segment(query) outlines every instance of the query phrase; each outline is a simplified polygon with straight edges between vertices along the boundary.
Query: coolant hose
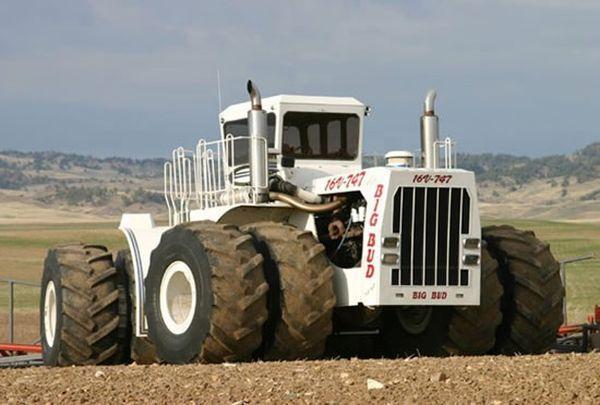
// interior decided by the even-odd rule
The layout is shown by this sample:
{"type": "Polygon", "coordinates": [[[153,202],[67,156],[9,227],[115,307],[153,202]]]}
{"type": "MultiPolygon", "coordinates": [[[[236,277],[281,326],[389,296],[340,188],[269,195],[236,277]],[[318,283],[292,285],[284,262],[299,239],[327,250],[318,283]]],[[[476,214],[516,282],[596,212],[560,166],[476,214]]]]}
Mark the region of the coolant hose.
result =
{"type": "Polygon", "coordinates": [[[275,201],[280,201],[290,205],[293,207],[306,212],[315,213],[322,213],[332,211],[340,207],[344,204],[344,200],[341,199],[326,203],[316,204],[310,204],[303,201],[296,197],[281,193],[275,192],[269,192],[269,199],[275,201]]]}

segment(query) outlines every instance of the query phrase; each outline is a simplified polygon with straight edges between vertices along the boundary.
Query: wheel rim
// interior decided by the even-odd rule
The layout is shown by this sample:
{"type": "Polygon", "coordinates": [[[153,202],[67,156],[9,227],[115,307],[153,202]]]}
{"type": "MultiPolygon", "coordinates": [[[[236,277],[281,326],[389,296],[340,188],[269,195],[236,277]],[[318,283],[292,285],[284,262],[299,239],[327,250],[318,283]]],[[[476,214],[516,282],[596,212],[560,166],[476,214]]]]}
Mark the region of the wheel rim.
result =
{"type": "Polygon", "coordinates": [[[160,288],[160,301],[161,317],[164,323],[171,333],[178,335],[184,333],[190,326],[194,317],[197,298],[195,280],[192,272],[190,268],[185,262],[179,261],[175,261],[168,266],[162,278],[160,288]]]}
{"type": "Polygon", "coordinates": [[[431,319],[432,313],[432,307],[414,307],[407,307],[399,309],[396,309],[395,313],[398,320],[402,327],[410,334],[419,334],[425,331],[431,319]]]}
{"type": "Polygon", "coordinates": [[[54,343],[56,332],[57,314],[57,310],[56,289],[53,281],[49,281],[46,287],[44,305],[44,333],[46,342],[49,347],[52,347],[54,343]]]}

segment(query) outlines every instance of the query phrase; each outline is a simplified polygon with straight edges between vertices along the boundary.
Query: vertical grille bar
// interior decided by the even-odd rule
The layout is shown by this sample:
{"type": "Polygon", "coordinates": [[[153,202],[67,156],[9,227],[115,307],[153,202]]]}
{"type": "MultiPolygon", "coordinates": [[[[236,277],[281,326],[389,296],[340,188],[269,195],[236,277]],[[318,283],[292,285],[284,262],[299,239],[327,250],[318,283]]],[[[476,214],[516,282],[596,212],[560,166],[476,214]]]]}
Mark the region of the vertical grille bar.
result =
{"type": "Polygon", "coordinates": [[[462,203],[462,207],[461,214],[462,215],[461,222],[461,234],[468,234],[470,230],[470,197],[467,190],[463,189],[462,203]]]}
{"type": "Polygon", "coordinates": [[[439,189],[438,214],[438,222],[437,265],[438,263],[437,272],[437,285],[446,285],[447,279],[447,272],[448,232],[448,218],[449,196],[449,189],[445,188],[439,189]]]}
{"type": "Polygon", "coordinates": [[[462,190],[458,188],[452,188],[451,191],[450,216],[449,241],[449,269],[448,284],[452,286],[458,286],[459,254],[460,224],[461,215],[460,210],[462,200],[461,192],[462,190]]]}
{"type": "Polygon", "coordinates": [[[412,262],[413,266],[412,273],[413,276],[412,285],[423,285],[423,254],[424,248],[423,244],[424,240],[425,212],[425,188],[421,187],[415,188],[415,201],[413,209],[414,213],[413,218],[413,258],[412,262]]]}
{"type": "Polygon", "coordinates": [[[415,189],[411,187],[402,188],[401,221],[401,251],[400,255],[401,267],[401,285],[411,285],[411,277],[410,273],[411,269],[412,234],[413,193],[415,189]]]}
{"type": "Polygon", "coordinates": [[[427,191],[426,210],[425,241],[425,265],[425,285],[435,285],[435,272],[436,268],[435,264],[436,260],[437,234],[437,200],[438,188],[428,188],[427,191]]]}
{"type": "Polygon", "coordinates": [[[393,221],[392,225],[393,233],[399,233],[400,231],[401,206],[402,198],[402,188],[398,188],[394,194],[393,217],[393,221]]]}

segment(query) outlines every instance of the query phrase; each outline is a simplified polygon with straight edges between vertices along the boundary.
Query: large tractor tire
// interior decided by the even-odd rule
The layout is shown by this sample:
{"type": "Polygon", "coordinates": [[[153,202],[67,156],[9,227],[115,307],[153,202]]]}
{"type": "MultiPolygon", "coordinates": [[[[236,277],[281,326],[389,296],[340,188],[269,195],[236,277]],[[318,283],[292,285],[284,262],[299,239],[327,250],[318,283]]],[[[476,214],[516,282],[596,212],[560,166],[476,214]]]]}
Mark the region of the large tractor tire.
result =
{"type": "Polygon", "coordinates": [[[518,230],[508,225],[484,227],[482,231],[482,237],[487,242],[491,255],[500,263],[500,279],[504,288],[504,294],[502,302],[503,321],[499,328],[494,352],[505,354],[535,354],[547,352],[555,343],[557,332],[563,321],[562,304],[564,297],[564,289],[560,278],[559,265],[549,250],[549,245],[537,239],[533,232],[518,230]]]}
{"type": "Polygon", "coordinates": [[[163,362],[179,364],[197,361],[210,363],[246,361],[251,359],[254,352],[262,343],[262,328],[267,318],[267,295],[268,287],[263,274],[263,258],[254,248],[251,236],[243,233],[235,226],[217,224],[207,221],[178,225],[164,233],[158,246],[152,253],[149,271],[145,281],[146,293],[146,311],[150,338],[156,348],[156,354],[163,362]]]}
{"type": "Polygon", "coordinates": [[[269,222],[261,222],[243,226],[243,230],[253,235],[256,248],[265,258],[265,269],[272,293],[269,298],[270,318],[265,331],[266,338],[262,351],[263,358],[269,360],[315,359],[323,356],[327,337],[332,333],[332,315],[336,300],[333,290],[333,270],[326,255],[324,246],[316,241],[311,232],[300,230],[288,224],[269,222]]]}
{"type": "Polygon", "coordinates": [[[497,274],[498,262],[492,257],[484,246],[482,251],[481,278],[481,306],[449,307],[398,307],[386,308],[382,314],[380,344],[385,357],[405,357],[411,355],[443,356],[452,355],[479,355],[488,353],[495,346],[497,329],[502,320],[501,301],[503,290],[497,274]]]}
{"type": "Polygon", "coordinates": [[[54,366],[117,364],[128,360],[128,342],[127,317],[124,290],[119,287],[120,282],[117,271],[113,265],[112,256],[104,246],[76,244],[71,244],[51,249],[45,261],[42,282],[40,306],[40,331],[44,364],[54,366]]]}
{"type": "Polygon", "coordinates": [[[450,355],[482,355],[492,350],[495,345],[497,329],[502,320],[501,301],[503,294],[503,289],[498,276],[499,265],[497,261],[491,257],[485,245],[481,250],[481,300],[479,306],[453,307],[448,328],[447,342],[443,346],[444,351],[450,355]]]}
{"type": "Polygon", "coordinates": [[[136,326],[136,285],[132,258],[129,249],[125,249],[118,252],[115,261],[115,267],[119,273],[124,275],[126,282],[124,284],[126,288],[128,311],[130,315],[128,320],[130,336],[130,359],[137,364],[148,364],[159,363],[160,361],[156,354],[156,347],[148,337],[137,337],[135,332],[136,326]]]}

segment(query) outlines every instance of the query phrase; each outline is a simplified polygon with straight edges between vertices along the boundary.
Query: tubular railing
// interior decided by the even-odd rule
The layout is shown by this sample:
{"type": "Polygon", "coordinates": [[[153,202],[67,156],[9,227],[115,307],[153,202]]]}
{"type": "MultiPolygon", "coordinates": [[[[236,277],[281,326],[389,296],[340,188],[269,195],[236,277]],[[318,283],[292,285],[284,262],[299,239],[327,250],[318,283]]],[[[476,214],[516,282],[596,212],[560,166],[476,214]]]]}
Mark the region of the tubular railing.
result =
{"type": "MultiPolygon", "coordinates": [[[[204,209],[240,203],[254,202],[258,200],[259,190],[255,190],[250,183],[250,172],[247,154],[236,154],[236,143],[238,148],[247,147],[251,137],[235,137],[229,135],[222,140],[207,142],[203,139],[199,141],[195,151],[191,151],[180,148],[175,149],[172,154],[172,161],[166,162],[164,166],[164,194],[168,209],[170,226],[189,221],[191,205],[194,204],[197,208],[204,209]]],[[[257,138],[261,143],[265,161],[267,157],[267,143],[265,138],[257,138]]],[[[263,184],[268,183],[265,178],[263,184]]]]}
{"type": "Polygon", "coordinates": [[[40,288],[40,284],[28,281],[18,280],[12,279],[10,278],[0,277],[0,283],[7,283],[8,287],[8,343],[14,343],[14,289],[15,285],[21,285],[40,288]]]}
{"type": "Polygon", "coordinates": [[[443,169],[455,169],[457,166],[457,162],[456,143],[450,138],[448,137],[443,140],[434,142],[434,161],[436,165],[436,169],[440,168],[443,169]]]}

